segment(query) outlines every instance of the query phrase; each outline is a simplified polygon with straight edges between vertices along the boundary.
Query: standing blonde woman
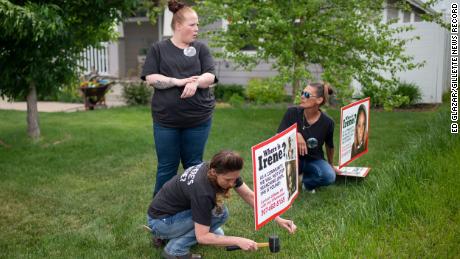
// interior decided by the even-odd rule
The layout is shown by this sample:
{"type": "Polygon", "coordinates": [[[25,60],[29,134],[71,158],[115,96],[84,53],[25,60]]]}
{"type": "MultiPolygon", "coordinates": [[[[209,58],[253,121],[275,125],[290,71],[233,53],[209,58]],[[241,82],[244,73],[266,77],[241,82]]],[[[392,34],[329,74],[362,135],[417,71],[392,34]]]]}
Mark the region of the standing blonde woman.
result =
{"type": "Polygon", "coordinates": [[[184,169],[201,163],[205,147],[211,126],[212,115],[215,104],[214,96],[209,90],[209,86],[217,82],[215,74],[214,61],[208,48],[205,44],[196,41],[198,30],[198,15],[191,7],[176,1],[169,1],[168,6],[170,11],[174,13],[171,26],[174,32],[172,38],[155,43],[151,48],[148,54],[140,77],[155,88],[151,106],[152,110],[155,146],[158,162],[154,195],[160,190],[164,183],[176,175],[180,161],[184,169]]]}

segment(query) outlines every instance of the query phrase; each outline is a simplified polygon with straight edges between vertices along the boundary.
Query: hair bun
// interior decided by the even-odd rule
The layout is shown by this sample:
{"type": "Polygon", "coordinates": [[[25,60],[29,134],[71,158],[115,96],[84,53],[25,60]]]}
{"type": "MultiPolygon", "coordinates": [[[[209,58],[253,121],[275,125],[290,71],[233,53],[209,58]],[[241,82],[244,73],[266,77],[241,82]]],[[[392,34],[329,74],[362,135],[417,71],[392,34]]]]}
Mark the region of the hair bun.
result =
{"type": "Polygon", "coordinates": [[[331,84],[325,83],[324,84],[325,91],[327,91],[327,94],[330,95],[334,94],[334,91],[330,85],[331,84]]]}
{"type": "Polygon", "coordinates": [[[168,9],[173,13],[175,13],[184,7],[185,5],[184,3],[176,1],[177,0],[172,0],[168,1],[168,9]]]}

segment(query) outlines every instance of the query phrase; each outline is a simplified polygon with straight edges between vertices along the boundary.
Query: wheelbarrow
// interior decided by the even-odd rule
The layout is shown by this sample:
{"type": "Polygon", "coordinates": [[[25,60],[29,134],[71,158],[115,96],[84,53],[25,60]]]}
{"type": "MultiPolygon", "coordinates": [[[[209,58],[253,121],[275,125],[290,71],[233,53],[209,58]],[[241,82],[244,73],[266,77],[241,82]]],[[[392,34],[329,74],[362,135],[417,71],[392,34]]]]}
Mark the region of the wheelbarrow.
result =
{"type": "Polygon", "coordinates": [[[106,108],[107,106],[105,100],[105,96],[106,94],[110,89],[113,82],[104,81],[106,82],[101,82],[96,86],[91,87],[87,86],[84,86],[80,87],[80,91],[82,92],[84,99],[85,106],[85,110],[93,110],[97,107],[102,107],[106,108]]]}

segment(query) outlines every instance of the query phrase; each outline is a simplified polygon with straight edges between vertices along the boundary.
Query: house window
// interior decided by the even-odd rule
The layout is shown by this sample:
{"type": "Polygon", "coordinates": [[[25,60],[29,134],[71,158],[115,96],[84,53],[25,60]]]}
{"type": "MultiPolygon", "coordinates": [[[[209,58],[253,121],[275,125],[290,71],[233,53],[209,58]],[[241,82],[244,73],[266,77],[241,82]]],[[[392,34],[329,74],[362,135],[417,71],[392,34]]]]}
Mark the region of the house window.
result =
{"type": "Polygon", "coordinates": [[[414,22],[421,22],[423,21],[421,17],[422,14],[424,14],[424,11],[418,8],[413,6],[412,9],[412,10],[414,14],[414,22]]]}

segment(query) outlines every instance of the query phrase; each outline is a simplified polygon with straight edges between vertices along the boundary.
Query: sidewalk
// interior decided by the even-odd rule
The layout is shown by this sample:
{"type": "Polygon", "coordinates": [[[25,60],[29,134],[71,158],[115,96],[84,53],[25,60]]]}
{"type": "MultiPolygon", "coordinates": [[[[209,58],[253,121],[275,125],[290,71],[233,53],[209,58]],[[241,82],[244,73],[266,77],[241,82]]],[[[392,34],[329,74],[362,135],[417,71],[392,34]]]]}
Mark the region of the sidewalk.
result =
{"type": "MultiPolygon", "coordinates": [[[[85,110],[84,104],[76,103],[71,103],[49,102],[38,102],[37,107],[39,112],[73,112],[83,110],[85,110]]],[[[27,111],[27,102],[7,102],[6,100],[0,99],[0,110],[10,110],[27,111]]]]}
{"type": "MultiPolygon", "coordinates": [[[[38,102],[37,106],[39,112],[68,112],[85,111],[84,103],[72,103],[50,102],[38,102]]],[[[107,107],[117,107],[126,105],[121,96],[121,85],[115,84],[110,91],[106,94],[106,101],[107,107]]],[[[0,99],[0,110],[10,110],[27,111],[27,102],[9,102],[1,98],[0,99]]]]}

